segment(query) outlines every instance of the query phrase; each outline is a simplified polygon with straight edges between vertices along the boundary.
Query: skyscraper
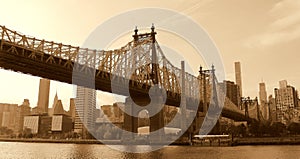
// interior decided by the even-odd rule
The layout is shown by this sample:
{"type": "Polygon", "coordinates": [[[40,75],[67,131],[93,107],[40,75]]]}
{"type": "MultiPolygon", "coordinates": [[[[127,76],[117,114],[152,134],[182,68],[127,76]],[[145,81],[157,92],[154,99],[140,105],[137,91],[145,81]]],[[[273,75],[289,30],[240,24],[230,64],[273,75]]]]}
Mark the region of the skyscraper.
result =
{"type": "Polygon", "coordinates": [[[16,114],[15,119],[15,130],[13,130],[17,133],[21,133],[23,131],[24,117],[25,116],[30,115],[30,104],[28,99],[24,99],[23,104],[19,106],[18,105],[16,114]]]}
{"type": "Polygon", "coordinates": [[[276,103],[275,99],[271,94],[268,98],[269,104],[268,103],[269,107],[269,120],[273,122],[276,122],[276,103]]]}
{"type": "Polygon", "coordinates": [[[242,81],[241,70],[241,66],[240,62],[235,62],[235,73],[236,83],[239,87],[240,95],[242,98],[242,81]]]}
{"type": "Polygon", "coordinates": [[[288,85],[286,80],[281,80],[283,81],[279,81],[279,88],[286,88],[288,85]]]}
{"type": "Polygon", "coordinates": [[[53,115],[61,115],[65,114],[65,112],[63,108],[63,106],[61,100],[58,99],[57,92],[56,92],[53,102],[53,106],[52,107],[53,111],[53,115]]]}
{"type": "Polygon", "coordinates": [[[75,106],[75,99],[74,98],[70,98],[70,105],[68,113],[68,115],[72,118],[72,122],[76,121],[75,120],[76,113],[75,106]]]}
{"type": "Polygon", "coordinates": [[[53,102],[52,108],[54,108],[56,105],[58,101],[58,97],[57,92],[56,92],[53,102]]]}
{"type": "Polygon", "coordinates": [[[294,109],[298,107],[298,100],[297,93],[294,87],[287,85],[287,81],[285,80],[279,82],[280,88],[275,88],[274,92],[275,92],[276,111],[277,122],[278,121],[286,124],[292,117],[291,117],[293,110],[294,109]]]}
{"type": "Polygon", "coordinates": [[[17,110],[18,105],[16,104],[0,103],[0,127],[7,127],[9,129],[14,130],[15,128],[15,121],[17,110]]]}
{"type": "Polygon", "coordinates": [[[94,130],[95,119],[96,105],[96,90],[79,86],[77,86],[77,90],[75,102],[76,109],[76,113],[74,127],[74,131],[82,135],[83,138],[87,138],[88,137],[88,133],[94,130]]]}
{"type": "Polygon", "coordinates": [[[239,86],[237,85],[233,82],[232,81],[228,81],[224,80],[223,82],[218,84],[219,85],[221,89],[223,89],[222,91],[226,90],[226,92],[224,92],[229,99],[239,108],[240,108],[241,102],[241,98],[240,93],[239,86]]]}
{"type": "Polygon", "coordinates": [[[63,106],[61,100],[58,100],[54,108],[53,109],[53,115],[65,115],[65,110],[64,112],[63,106]]]}
{"type": "Polygon", "coordinates": [[[260,82],[262,83],[259,83],[259,98],[261,107],[260,108],[262,112],[262,114],[265,119],[269,119],[269,108],[267,102],[267,96],[266,87],[264,82],[260,82]]]}
{"type": "Polygon", "coordinates": [[[48,113],[49,96],[50,86],[50,80],[46,79],[40,79],[39,91],[37,107],[38,111],[38,113],[45,114],[43,113],[48,113]]]}
{"type": "Polygon", "coordinates": [[[264,82],[260,82],[262,83],[259,83],[259,97],[261,105],[264,101],[265,104],[267,101],[267,96],[266,87],[264,82]]]}

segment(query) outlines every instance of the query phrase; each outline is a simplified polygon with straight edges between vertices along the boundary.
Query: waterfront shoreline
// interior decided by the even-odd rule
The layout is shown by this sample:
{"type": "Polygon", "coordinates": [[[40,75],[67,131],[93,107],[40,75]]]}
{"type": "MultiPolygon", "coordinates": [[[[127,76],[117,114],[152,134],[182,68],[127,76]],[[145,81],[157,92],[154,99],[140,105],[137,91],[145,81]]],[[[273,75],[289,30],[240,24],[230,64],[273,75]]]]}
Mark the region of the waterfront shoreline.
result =
{"type": "MultiPolygon", "coordinates": [[[[234,138],[234,139],[229,146],[233,146],[262,145],[300,145],[300,137],[264,137],[260,138],[256,137],[245,137],[243,138],[234,138]]],[[[72,139],[68,140],[58,139],[40,139],[38,138],[34,139],[14,138],[0,138],[0,142],[22,142],[27,143],[55,143],[76,144],[98,144],[102,145],[106,144],[113,145],[122,145],[122,144],[121,140],[106,140],[103,142],[96,140],[92,140],[72,139]]],[[[187,146],[191,144],[186,143],[173,143],[169,145],[182,146],[187,146]]],[[[206,144],[202,146],[210,146],[206,144]]],[[[200,146],[198,145],[192,145],[195,146],[200,146]]],[[[216,146],[218,145],[214,145],[212,146],[216,146]]]]}
{"type": "MultiPolygon", "coordinates": [[[[15,142],[40,143],[57,143],[74,144],[89,144],[112,145],[121,145],[123,144],[121,140],[106,140],[102,142],[97,140],[91,140],[73,139],[68,140],[60,139],[45,139],[35,138],[31,139],[19,138],[0,138],[0,142],[15,142]]],[[[172,143],[169,145],[185,146],[190,145],[189,143],[172,143]]],[[[135,144],[138,145],[148,145],[146,144],[135,144]]]]}
{"type": "MultiPolygon", "coordinates": [[[[21,142],[38,143],[61,143],[78,144],[103,144],[103,143],[97,140],[85,140],[73,139],[69,140],[57,139],[32,139],[16,138],[0,138],[0,142],[21,142]]],[[[117,144],[117,141],[121,142],[118,140],[114,140],[110,142],[112,143],[110,144],[117,144]]]]}
{"type": "Polygon", "coordinates": [[[298,137],[251,137],[235,138],[232,143],[232,146],[236,146],[251,145],[300,145],[300,137],[296,136],[298,137]]]}

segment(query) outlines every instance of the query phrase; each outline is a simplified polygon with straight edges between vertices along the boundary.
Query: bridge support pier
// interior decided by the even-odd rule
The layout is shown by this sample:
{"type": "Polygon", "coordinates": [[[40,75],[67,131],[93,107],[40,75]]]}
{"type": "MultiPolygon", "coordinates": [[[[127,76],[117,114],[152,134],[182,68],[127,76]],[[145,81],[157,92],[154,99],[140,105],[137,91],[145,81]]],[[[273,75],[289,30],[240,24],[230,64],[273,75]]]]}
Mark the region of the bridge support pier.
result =
{"type": "Polygon", "coordinates": [[[194,126],[193,133],[194,135],[198,135],[200,131],[200,127],[201,128],[205,118],[206,114],[200,111],[198,111],[195,119],[192,125],[194,126]]]}
{"type": "Polygon", "coordinates": [[[150,118],[150,140],[152,144],[156,144],[156,143],[158,144],[162,142],[163,142],[165,135],[164,128],[163,130],[164,124],[164,113],[165,112],[161,111],[160,112],[151,117],[150,118]]]}
{"type": "Polygon", "coordinates": [[[138,114],[136,113],[132,106],[133,102],[130,98],[126,98],[125,103],[125,112],[130,112],[132,113],[133,115],[130,115],[131,114],[124,113],[124,130],[126,130],[126,132],[123,132],[122,137],[122,142],[133,142],[134,138],[135,140],[135,135],[134,133],[138,134],[138,118],[134,116],[133,117],[134,114],[138,114]]]}
{"type": "Polygon", "coordinates": [[[151,100],[152,100],[152,104],[148,110],[150,114],[155,114],[150,117],[150,138],[151,144],[157,144],[162,143],[165,137],[164,126],[164,104],[162,96],[153,96],[151,100]],[[159,111],[160,112],[156,113],[158,109],[159,111]]]}
{"type": "MultiPolygon", "coordinates": [[[[159,144],[163,142],[164,141],[165,133],[163,127],[164,129],[164,108],[163,97],[161,96],[152,96],[151,99],[152,100],[151,105],[149,105],[144,108],[142,106],[136,110],[134,109],[133,104],[134,104],[131,98],[126,98],[125,104],[124,123],[123,129],[127,131],[122,134],[122,142],[127,143],[135,143],[136,141],[136,137],[138,134],[138,113],[142,110],[146,110],[149,112],[150,118],[150,124],[149,128],[150,134],[150,144],[159,144]],[[127,114],[126,112],[130,112],[132,114],[127,114]]],[[[137,99],[134,101],[138,104],[143,105],[145,101],[142,97],[141,99],[137,99]]]]}

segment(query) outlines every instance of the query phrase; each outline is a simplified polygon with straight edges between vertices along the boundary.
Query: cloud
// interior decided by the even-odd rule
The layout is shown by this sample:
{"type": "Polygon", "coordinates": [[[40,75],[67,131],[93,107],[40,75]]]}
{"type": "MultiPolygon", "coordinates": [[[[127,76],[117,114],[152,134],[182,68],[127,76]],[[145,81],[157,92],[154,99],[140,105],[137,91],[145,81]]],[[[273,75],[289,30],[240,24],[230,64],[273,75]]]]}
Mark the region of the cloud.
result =
{"type": "Polygon", "coordinates": [[[246,41],[246,46],[249,47],[253,47],[268,46],[272,46],[276,44],[289,42],[293,40],[298,39],[300,36],[300,25],[296,25],[299,27],[297,28],[288,30],[278,31],[269,32],[258,35],[256,35],[248,39],[247,43],[246,41]]]}
{"type": "Polygon", "coordinates": [[[269,12],[267,12],[268,15],[275,20],[268,25],[265,32],[258,34],[255,35],[246,40],[245,45],[248,47],[272,46],[276,44],[289,42],[294,40],[300,38],[300,1],[290,0],[284,0],[275,4],[269,12]]]}
{"type": "MultiPolygon", "coordinates": [[[[196,0],[194,4],[193,5],[189,5],[181,10],[179,11],[185,13],[186,15],[199,14],[199,10],[200,12],[202,7],[203,8],[215,1],[216,0],[196,0]]],[[[183,1],[183,3],[186,3],[186,1],[183,1]]],[[[201,14],[204,14],[204,12],[201,12],[201,14]]]]}
{"type": "Polygon", "coordinates": [[[277,20],[271,24],[271,27],[275,29],[284,29],[296,24],[298,24],[300,21],[300,9],[299,12],[295,13],[291,15],[288,15],[282,18],[277,20]]]}

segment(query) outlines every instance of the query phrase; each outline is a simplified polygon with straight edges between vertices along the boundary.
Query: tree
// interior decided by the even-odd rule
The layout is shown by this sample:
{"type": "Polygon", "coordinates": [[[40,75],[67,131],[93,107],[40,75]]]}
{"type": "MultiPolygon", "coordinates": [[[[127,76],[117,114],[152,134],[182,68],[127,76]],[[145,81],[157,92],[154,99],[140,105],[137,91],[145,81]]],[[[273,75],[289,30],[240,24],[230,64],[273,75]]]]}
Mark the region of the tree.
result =
{"type": "Polygon", "coordinates": [[[260,134],[259,127],[260,129],[259,123],[253,122],[254,123],[250,123],[249,126],[249,133],[252,135],[258,136],[260,134]]]}
{"type": "Polygon", "coordinates": [[[99,127],[98,128],[96,131],[96,135],[98,139],[103,139],[105,131],[106,131],[106,126],[104,125],[102,125],[99,127]]]}
{"type": "Polygon", "coordinates": [[[0,127],[0,135],[12,135],[13,134],[13,130],[10,129],[6,127],[0,127]]]}
{"type": "Polygon", "coordinates": [[[276,136],[280,136],[286,131],[286,127],[283,123],[279,122],[276,122],[272,124],[271,125],[270,129],[271,135],[276,136]]]}
{"type": "Polygon", "coordinates": [[[233,135],[231,136],[238,136],[237,126],[233,125],[230,125],[228,129],[229,133],[233,135]]]}
{"type": "Polygon", "coordinates": [[[237,126],[236,131],[237,129],[237,134],[243,136],[243,137],[246,136],[246,126],[244,124],[240,124],[242,125],[237,126]]]}
{"type": "Polygon", "coordinates": [[[289,124],[287,130],[292,134],[299,134],[300,132],[300,123],[297,123],[293,122],[289,124]]]}
{"type": "Polygon", "coordinates": [[[24,135],[21,135],[25,138],[32,138],[33,137],[32,130],[29,128],[25,128],[22,133],[24,135]]]}

